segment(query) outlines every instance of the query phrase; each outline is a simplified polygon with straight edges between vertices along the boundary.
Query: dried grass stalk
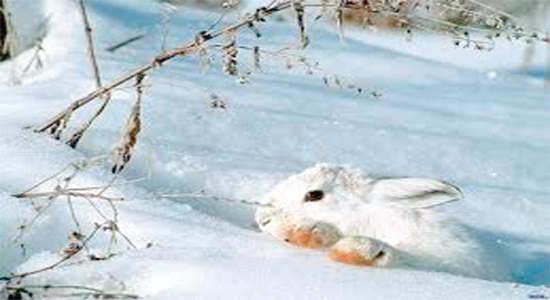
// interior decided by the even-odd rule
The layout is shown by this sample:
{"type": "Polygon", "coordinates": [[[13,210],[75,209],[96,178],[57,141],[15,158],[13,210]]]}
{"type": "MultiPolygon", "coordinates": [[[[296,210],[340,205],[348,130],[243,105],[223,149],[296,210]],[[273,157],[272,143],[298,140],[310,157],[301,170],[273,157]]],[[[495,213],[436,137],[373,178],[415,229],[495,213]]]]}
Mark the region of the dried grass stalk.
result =
{"type": "Polygon", "coordinates": [[[98,65],[95,53],[92,35],[92,28],[90,24],[87,16],[86,9],[84,2],[84,0],[79,0],[79,4],[80,10],[82,17],[86,38],[87,53],[88,55],[90,65],[95,79],[96,87],[101,87],[101,79],[98,65]]]}
{"type": "Polygon", "coordinates": [[[305,11],[305,1],[303,0],[293,0],[292,5],[296,13],[297,23],[299,30],[300,34],[301,48],[304,49],[307,47],[308,42],[308,38],[306,34],[305,27],[304,19],[305,11]]]}
{"type": "Polygon", "coordinates": [[[202,60],[201,66],[203,71],[206,71],[210,66],[210,58],[208,54],[206,44],[205,46],[206,36],[205,37],[206,32],[205,31],[201,31],[195,38],[195,45],[196,43],[198,49],[197,51],[202,60]]]}
{"type": "Polygon", "coordinates": [[[67,125],[71,118],[74,111],[74,107],[70,106],[67,110],[63,117],[51,128],[50,134],[56,139],[60,139],[62,133],[67,127],[67,125]]]}
{"type": "MultiPolygon", "coordinates": [[[[334,4],[327,0],[322,0],[323,9],[330,6],[336,6],[336,21],[338,25],[341,39],[343,36],[343,17],[344,10],[350,10],[365,9],[367,3],[372,13],[397,16],[400,24],[406,24],[410,27],[422,29],[438,28],[442,31],[453,34],[458,30],[465,31],[471,30],[481,34],[486,33],[496,38],[500,36],[511,35],[516,39],[530,37],[535,40],[550,44],[550,39],[533,31],[527,31],[513,24],[508,26],[502,27],[496,25],[492,28],[487,29],[457,24],[437,19],[424,17],[420,14],[413,18],[417,21],[407,20],[401,20],[403,13],[398,6],[386,4],[389,0],[381,1],[380,5],[374,6],[372,1],[362,1],[363,5],[346,0],[335,0],[334,4]]],[[[198,44],[195,40],[177,48],[163,51],[155,56],[148,62],[122,75],[107,83],[101,88],[96,89],[85,96],[73,102],[70,107],[60,112],[44,123],[35,128],[36,132],[51,131],[52,128],[59,126],[71,109],[75,110],[99,98],[103,95],[133,79],[140,74],[144,74],[170,60],[175,57],[198,51],[198,44]]],[[[293,0],[273,1],[266,6],[258,8],[254,13],[245,15],[236,23],[217,30],[212,27],[203,32],[202,36],[208,41],[236,30],[241,27],[265,21],[266,17],[293,7],[293,0]]],[[[228,55],[228,66],[236,67],[236,51],[228,51],[233,48],[236,50],[236,44],[226,48],[228,55]]],[[[498,15],[501,20],[508,15],[487,7],[487,6],[473,0],[468,1],[490,11],[492,15],[498,15]]],[[[412,11],[417,7],[412,2],[409,6],[412,11]]],[[[306,5],[304,6],[319,6],[319,4],[306,5]]],[[[511,23],[515,23],[515,19],[511,19],[511,23]]],[[[402,1],[394,1],[398,3],[405,3],[402,1]]],[[[231,72],[236,73],[236,69],[231,72]]]]}
{"type": "Polygon", "coordinates": [[[79,142],[86,131],[101,114],[105,109],[110,100],[111,99],[109,94],[106,94],[102,96],[103,100],[102,104],[100,106],[91,118],[86,122],[74,133],[73,134],[66,143],[68,145],[72,148],[76,148],[79,142]]]}
{"type": "Polygon", "coordinates": [[[112,150],[112,159],[114,164],[112,168],[112,173],[117,174],[122,171],[131,158],[137,141],[137,137],[141,129],[141,107],[143,88],[142,83],[145,76],[144,74],[139,74],[136,78],[137,99],[128,119],[124,132],[119,145],[112,150]]]}
{"type": "Polygon", "coordinates": [[[344,9],[346,2],[346,0],[341,0],[335,12],[336,23],[338,28],[338,32],[341,40],[344,40],[343,19],[344,17],[344,9]]]}
{"type": "Polygon", "coordinates": [[[238,68],[237,64],[238,64],[237,58],[238,52],[236,45],[237,44],[236,40],[236,36],[237,30],[232,31],[228,32],[230,42],[226,45],[222,47],[223,59],[223,73],[230,75],[238,75],[238,68]]]}
{"type": "MultiPolygon", "coordinates": [[[[102,87],[101,77],[99,68],[96,57],[92,34],[92,28],[87,17],[86,8],[83,0],[79,0],[79,4],[83,22],[86,38],[87,54],[94,78],[97,89],[102,87]]],[[[101,96],[103,100],[102,104],[100,106],[88,121],[83,124],[69,139],[66,144],[75,149],[79,142],[86,131],[101,114],[109,103],[110,101],[110,96],[108,93],[101,96]]]]}
{"type": "MultiPolygon", "coordinates": [[[[140,74],[144,74],[151,70],[160,66],[165,62],[175,57],[187,54],[197,50],[198,44],[196,40],[175,49],[167,50],[163,51],[157,55],[150,61],[135,69],[116,78],[102,87],[94,90],[87,95],[75,101],[67,108],[63,110],[44,123],[35,128],[35,132],[42,132],[49,131],[58,126],[61,120],[68,114],[70,110],[76,110],[99,98],[105,94],[134,78],[140,74]]],[[[213,39],[244,26],[248,26],[251,22],[259,22],[264,21],[266,17],[273,14],[287,9],[291,7],[290,1],[284,1],[279,3],[273,3],[266,7],[258,8],[255,13],[248,15],[236,24],[230,25],[221,29],[216,31],[209,30],[198,33],[207,41],[213,39]]]]}
{"type": "Polygon", "coordinates": [[[261,72],[261,65],[260,52],[260,48],[259,46],[255,46],[253,49],[254,61],[254,68],[256,72],[261,72]]]}
{"type": "Polygon", "coordinates": [[[17,35],[15,27],[13,24],[10,11],[8,5],[7,1],[0,0],[0,60],[6,59],[14,56],[17,51],[17,35]]]}

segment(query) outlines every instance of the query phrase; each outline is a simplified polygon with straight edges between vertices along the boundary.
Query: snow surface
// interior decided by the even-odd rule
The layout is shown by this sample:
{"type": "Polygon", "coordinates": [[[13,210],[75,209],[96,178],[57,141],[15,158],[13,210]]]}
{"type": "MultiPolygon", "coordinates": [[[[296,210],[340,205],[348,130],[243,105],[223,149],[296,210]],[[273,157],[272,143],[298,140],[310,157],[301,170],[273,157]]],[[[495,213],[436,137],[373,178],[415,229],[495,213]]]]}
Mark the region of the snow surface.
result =
{"type": "MultiPolygon", "coordinates": [[[[394,37],[370,39],[355,33],[343,44],[332,28],[319,24],[307,28],[312,45],[303,52],[311,62],[318,61],[323,71],[310,76],[297,64],[289,71],[283,58],[262,56],[262,73],[254,74],[246,84],[239,84],[235,78],[223,75],[218,60],[205,72],[198,57],[177,58],[148,76],[143,107],[143,128],[135,157],[124,176],[128,180],[144,177],[148,179],[115,188],[117,194],[134,200],[119,204],[121,228],[139,248],[122,253],[104,262],[83,260],[28,278],[29,283],[87,285],[115,292],[135,293],[148,299],[527,299],[536,295],[550,297],[550,260],[550,190],[550,96],[540,80],[503,72],[511,66],[504,63],[497,76],[488,76],[487,70],[448,64],[436,54],[445,57],[448,40],[427,39],[434,57],[387,48],[394,37]],[[494,282],[442,273],[409,270],[360,268],[330,262],[322,252],[293,248],[280,243],[255,229],[251,207],[205,199],[157,199],[150,194],[160,192],[204,192],[235,199],[258,199],[283,178],[322,161],[350,164],[374,173],[442,178],[463,188],[465,199],[440,208],[476,229],[477,235],[509,259],[513,282],[494,282]],[[365,92],[343,88],[323,86],[322,74],[339,74],[344,85],[352,83],[365,92]],[[229,102],[227,111],[209,109],[207,100],[211,91],[229,102]],[[371,90],[383,93],[381,98],[370,97],[371,90]]],[[[115,144],[135,97],[132,88],[120,89],[113,97],[111,105],[85,137],[77,150],[25,128],[43,121],[94,88],[87,64],[80,15],[72,0],[46,0],[43,14],[50,17],[48,34],[44,41],[46,67],[23,76],[21,85],[12,85],[14,70],[22,70],[35,52],[31,49],[19,56],[16,62],[0,63],[0,211],[0,275],[35,269],[57,261],[67,235],[74,227],[66,202],[59,199],[23,238],[24,248],[12,243],[17,227],[34,216],[32,201],[10,197],[75,161],[106,154],[115,144]]],[[[94,30],[103,78],[110,79],[144,62],[161,48],[163,9],[157,2],[121,0],[89,0],[87,5],[94,30]],[[106,52],[106,48],[139,33],[146,37],[115,52],[106,52]]],[[[166,47],[178,46],[214,22],[219,14],[182,8],[172,12],[166,47]]],[[[274,21],[259,26],[264,38],[256,39],[251,32],[243,31],[239,43],[275,50],[298,41],[295,25],[274,21]]],[[[98,166],[78,178],[79,187],[103,185],[110,181],[108,166],[98,166]]],[[[87,233],[100,218],[84,199],[74,199],[76,213],[87,233]]],[[[106,233],[90,243],[95,252],[107,248],[110,238],[106,233]]],[[[241,49],[240,68],[243,73],[254,63],[250,54],[241,49]]],[[[510,52],[502,51],[493,54],[506,63],[510,52]]],[[[464,50],[463,59],[467,65],[474,53],[464,50]]],[[[86,115],[79,113],[72,126],[86,115]]],[[[518,48],[507,48],[519,57],[518,48]]]]}

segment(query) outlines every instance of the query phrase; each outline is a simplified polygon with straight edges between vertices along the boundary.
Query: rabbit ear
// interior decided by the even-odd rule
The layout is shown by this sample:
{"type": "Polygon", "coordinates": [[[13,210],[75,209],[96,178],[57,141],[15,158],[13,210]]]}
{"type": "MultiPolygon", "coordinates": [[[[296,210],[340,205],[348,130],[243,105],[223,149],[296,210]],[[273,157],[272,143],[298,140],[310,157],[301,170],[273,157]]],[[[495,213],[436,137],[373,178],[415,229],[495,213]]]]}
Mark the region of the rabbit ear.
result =
{"type": "Polygon", "coordinates": [[[400,205],[411,208],[428,208],[441,205],[462,198],[462,194],[459,188],[442,181],[426,178],[392,178],[390,179],[381,179],[374,182],[367,194],[368,199],[372,201],[391,202],[389,203],[400,205]]]}

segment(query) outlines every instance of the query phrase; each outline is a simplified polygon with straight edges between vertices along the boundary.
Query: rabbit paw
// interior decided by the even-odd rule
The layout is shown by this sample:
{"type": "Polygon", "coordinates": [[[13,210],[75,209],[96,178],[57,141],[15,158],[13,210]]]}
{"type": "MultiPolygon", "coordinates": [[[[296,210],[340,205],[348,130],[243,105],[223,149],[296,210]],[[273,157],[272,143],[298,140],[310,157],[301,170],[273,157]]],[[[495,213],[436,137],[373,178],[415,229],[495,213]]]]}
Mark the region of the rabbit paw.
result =
{"type": "Polygon", "coordinates": [[[332,246],[342,238],[342,235],[336,227],[328,223],[305,220],[302,220],[288,231],[285,241],[299,247],[310,248],[324,248],[332,246]]]}
{"type": "Polygon", "coordinates": [[[268,233],[281,240],[299,247],[310,248],[324,248],[332,246],[342,238],[340,230],[333,225],[304,218],[296,218],[279,210],[267,209],[258,210],[256,216],[256,220],[261,230],[268,233]]]}
{"type": "Polygon", "coordinates": [[[341,239],[329,249],[328,256],[332,259],[336,261],[348,264],[363,266],[387,266],[393,261],[394,255],[393,249],[388,245],[378,240],[371,238],[360,236],[350,236],[341,239]]]}

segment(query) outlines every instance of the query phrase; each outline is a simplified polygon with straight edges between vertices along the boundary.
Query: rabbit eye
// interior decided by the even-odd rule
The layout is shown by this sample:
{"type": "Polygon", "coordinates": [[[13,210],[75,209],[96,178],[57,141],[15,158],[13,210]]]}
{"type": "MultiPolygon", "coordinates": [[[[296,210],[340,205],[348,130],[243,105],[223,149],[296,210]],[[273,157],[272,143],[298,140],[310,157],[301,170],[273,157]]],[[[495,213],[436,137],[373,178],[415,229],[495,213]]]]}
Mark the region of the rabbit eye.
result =
{"type": "Polygon", "coordinates": [[[313,202],[322,200],[324,196],[324,192],[321,190],[312,190],[314,191],[309,191],[306,195],[304,199],[305,202],[313,202]]]}

